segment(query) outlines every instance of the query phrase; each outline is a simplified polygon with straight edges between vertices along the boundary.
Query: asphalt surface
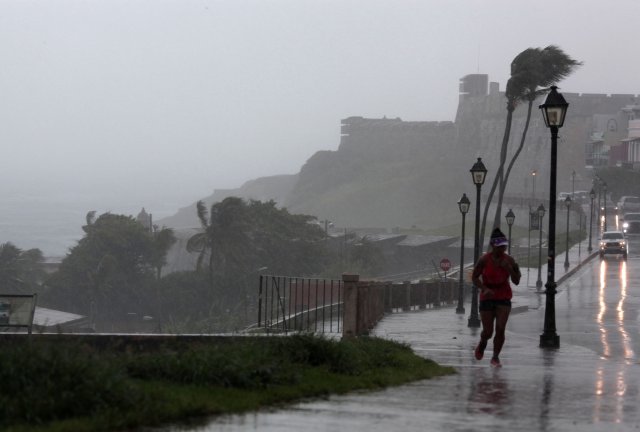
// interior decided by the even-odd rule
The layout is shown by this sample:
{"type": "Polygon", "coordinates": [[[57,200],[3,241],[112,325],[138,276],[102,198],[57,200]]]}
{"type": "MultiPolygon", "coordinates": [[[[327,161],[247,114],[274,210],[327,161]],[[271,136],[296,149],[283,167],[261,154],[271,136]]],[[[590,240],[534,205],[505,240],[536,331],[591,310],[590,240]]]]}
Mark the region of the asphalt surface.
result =
{"type": "MultiPolygon", "coordinates": [[[[467,327],[469,305],[465,303],[466,315],[455,314],[455,307],[387,315],[374,330],[374,335],[408,343],[419,355],[456,368],[457,374],[373,392],[357,393],[300,403],[281,409],[214,418],[206,426],[169,429],[175,431],[345,431],[597,431],[640,430],[640,375],[638,329],[640,322],[640,255],[630,254],[628,262],[614,260],[601,263],[598,258],[590,259],[584,243],[570,251],[570,267],[564,271],[564,254],[556,259],[556,279],[559,283],[555,306],[560,346],[557,350],[539,348],[539,337],[543,330],[545,295],[536,289],[537,271],[523,277],[522,285],[515,287],[514,308],[508,324],[506,342],[501,355],[502,368],[494,368],[489,365],[492,348],[490,341],[482,361],[473,359],[473,349],[479,338],[479,329],[467,327]]],[[[546,282],[546,267],[541,273],[546,282]]]]}

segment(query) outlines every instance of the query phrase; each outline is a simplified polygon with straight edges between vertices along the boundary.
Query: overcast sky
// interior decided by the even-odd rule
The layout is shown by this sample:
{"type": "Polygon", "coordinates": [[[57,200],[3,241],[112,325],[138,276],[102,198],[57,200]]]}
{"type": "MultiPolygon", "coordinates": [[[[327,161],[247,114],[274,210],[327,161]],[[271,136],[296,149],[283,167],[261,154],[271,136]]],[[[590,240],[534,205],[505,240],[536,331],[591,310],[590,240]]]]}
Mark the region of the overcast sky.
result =
{"type": "Polygon", "coordinates": [[[640,3],[636,0],[597,1],[589,0],[537,1],[489,0],[319,0],[1,0],[0,5],[0,171],[0,192],[7,194],[91,195],[106,202],[126,198],[148,206],[160,200],[184,206],[211,193],[216,188],[238,187],[247,180],[266,175],[296,173],[314,151],[338,149],[340,120],[349,116],[399,117],[405,120],[453,120],[457,106],[459,78],[470,73],[485,73],[504,90],[511,60],[524,49],[556,44],[585,65],[559,86],[566,92],[640,93],[636,42],[640,3]]]}

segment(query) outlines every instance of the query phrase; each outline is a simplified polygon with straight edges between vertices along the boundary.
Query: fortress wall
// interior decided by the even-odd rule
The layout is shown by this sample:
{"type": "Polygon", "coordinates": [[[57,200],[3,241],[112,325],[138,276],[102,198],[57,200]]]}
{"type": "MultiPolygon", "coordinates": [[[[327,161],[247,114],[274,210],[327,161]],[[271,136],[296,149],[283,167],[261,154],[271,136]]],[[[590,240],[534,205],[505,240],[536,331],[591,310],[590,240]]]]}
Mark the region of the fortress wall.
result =
{"type": "Polygon", "coordinates": [[[405,122],[400,119],[365,119],[361,117],[350,117],[342,121],[341,130],[340,152],[359,152],[368,151],[377,153],[376,158],[380,156],[379,152],[384,153],[393,158],[405,155],[409,152],[417,152],[440,147],[442,142],[446,141],[450,143],[455,136],[455,124],[449,121],[440,122],[430,121],[421,122],[415,121],[405,122]]]}
{"type": "MultiPolygon", "coordinates": [[[[439,160],[444,158],[473,161],[477,157],[482,157],[490,171],[488,181],[492,180],[498,165],[500,148],[502,142],[506,120],[506,98],[496,85],[492,85],[489,94],[477,96],[466,94],[460,99],[455,122],[405,122],[398,118],[368,119],[361,117],[351,117],[343,120],[340,151],[353,151],[393,159],[407,156],[424,157],[428,160],[439,160]]],[[[567,121],[561,132],[558,159],[560,173],[558,179],[558,190],[566,190],[569,184],[561,170],[576,171],[579,181],[576,186],[582,188],[592,173],[586,172],[584,164],[584,146],[594,128],[593,119],[594,114],[616,115],[627,105],[635,104],[638,96],[633,94],[574,93],[567,92],[563,94],[570,105],[567,121]]],[[[544,96],[534,102],[526,142],[511,173],[508,192],[525,195],[532,192],[531,171],[536,171],[539,191],[547,188],[550,147],[550,135],[540,115],[538,106],[544,102],[544,96]]],[[[522,133],[526,125],[528,103],[520,103],[514,112],[510,140],[508,161],[519,145],[522,133]]]]}

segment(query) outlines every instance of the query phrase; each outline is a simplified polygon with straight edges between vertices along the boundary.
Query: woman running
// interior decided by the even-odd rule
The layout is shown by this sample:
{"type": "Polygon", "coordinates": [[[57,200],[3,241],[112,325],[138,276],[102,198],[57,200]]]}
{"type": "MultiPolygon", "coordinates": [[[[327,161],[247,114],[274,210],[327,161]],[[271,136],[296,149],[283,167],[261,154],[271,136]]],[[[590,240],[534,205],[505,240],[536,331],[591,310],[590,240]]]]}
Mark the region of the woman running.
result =
{"type": "Polygon", "coordinates": [[[491,250],[480,257],[474,268],[472,278],[473,283],[480,291],[479,308],[482,325],[481,338],[475,350],[475,359],[482,360],[488,340],[493,336],[495,322],[495,334],[493,344],[493,354],[490,362],[493,367],[501,367],[499,356],[505,341],[505,331],[511,308],[512,290],[509,281],[509,277],[514,284],[518,285],[521,277],[519,267],[513,258],[506,253],[508,242],[506,236],[496,227],[491,234],[490,244],[491,250]]]}

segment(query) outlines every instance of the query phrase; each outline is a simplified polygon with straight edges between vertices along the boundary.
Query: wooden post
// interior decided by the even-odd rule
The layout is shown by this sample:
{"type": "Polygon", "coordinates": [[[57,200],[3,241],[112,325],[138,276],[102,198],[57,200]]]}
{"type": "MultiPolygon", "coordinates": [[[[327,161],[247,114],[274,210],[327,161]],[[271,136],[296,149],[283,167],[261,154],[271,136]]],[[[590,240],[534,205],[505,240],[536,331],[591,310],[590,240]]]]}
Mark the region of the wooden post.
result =
{"type": "Polygon", "coordinates": [[[403,283],[404,287],[405,301],[404,299],[403,311],[409,311],[411,308],[411,282],[409,281],[404,281],[403,283]]]}
{"type": "Polygon", "coordinates": [[[358,335],[358,287],[359,275],[355,274],[343,274],[342,278],[343,282],[344,296],[343,300],[344,304],[343,333],[343,337],[354,337],[358,335]]]}
{"type": "Polygon", "coordinates": [[[441,279],[437,279],[439,280],[436,283],[436,288],[437,292],[436,293],[436,297],[434,303],[434,307],[438,308],[439,307],[441,306],[441,295],[443,283],[441,279]]]}
{"type": "Polygon", "coordinates": [[[424,310],[426,309],[427,301],[427,290],[426,285],[427,281],[425,280],[420,280],[419,283],[420,296],[420,300],[419,309],[424,310]]]}
{"type": "Polygon", "coordinates": [[[392,296],[392,283],[390,282],[385,282],[384,285],[384,298],[385,296],[384,311],[386,313],[392,313],[393,311],[392,296]]]}

